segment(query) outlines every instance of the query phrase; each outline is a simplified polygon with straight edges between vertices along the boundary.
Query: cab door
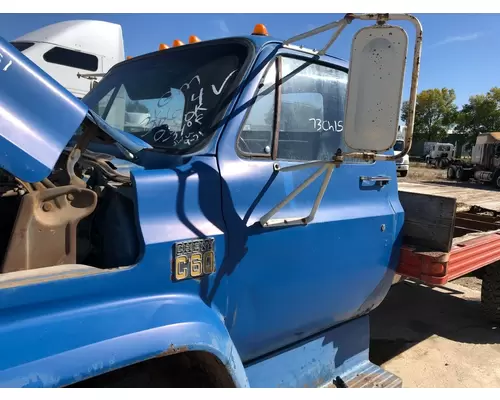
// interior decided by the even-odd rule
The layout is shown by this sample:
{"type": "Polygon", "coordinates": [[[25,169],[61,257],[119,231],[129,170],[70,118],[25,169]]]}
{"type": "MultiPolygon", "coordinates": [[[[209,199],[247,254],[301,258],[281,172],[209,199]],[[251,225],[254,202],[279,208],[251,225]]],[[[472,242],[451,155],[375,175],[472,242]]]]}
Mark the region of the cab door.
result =
{"type": "MultiPolygon", "coordinates": [[[[329,160],[342,145],[343,119],[346,94],[347,72],[344,64],[335,64],[328,58],[313,62],[301,52],[284,51],[279,54],[244,92],[236,109],[252,104],[245,113],[229,122],[219,143],[218,159],[222,180],[222,206],[228,234],[228,247],[219,273],[224,276],[227,293],[226,325],[244,362],[251,360],[363,314],[379,303],[391,285],[395,263],[393,256],[398,229],[397,216],[403,211],[398,208],[396,173],[393,163],[346,163],[335,169],[314,220],[307,225],[263,228],[258,220],[280,202],[314,172],[318,167],[287,172],[276,172],[273,167],[276,162],[282,167],[317,160],[329,160]],[[388,184],[382,186],[360,178],[385,175],[388,184]]],[[[323,177],[322,175],[282,209],[274,218],[307,217],[317,196],[323,177]]]]}

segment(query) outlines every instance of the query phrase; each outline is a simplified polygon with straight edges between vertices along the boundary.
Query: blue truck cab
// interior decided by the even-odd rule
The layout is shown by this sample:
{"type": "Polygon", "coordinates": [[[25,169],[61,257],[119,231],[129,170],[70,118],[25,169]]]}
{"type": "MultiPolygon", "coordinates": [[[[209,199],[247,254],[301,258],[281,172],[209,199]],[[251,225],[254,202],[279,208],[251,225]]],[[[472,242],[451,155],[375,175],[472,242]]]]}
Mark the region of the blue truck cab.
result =
{"type": "Polygon", "coordinates": [[[4,40],[0,40],[0,111],[1,217],[0,316],[0,387],[120,386],[189,387],[314,387],[401,386],[401,380],[369,362],[369,312],[380,304],[391,286],[398,260],[404,214],[399,201],[395,163],[347,158],[330,170],[322,171],[320,161],[328,161],[348,151],[343,138],[349,63],[337,58],[290,45],[264,34],[191,43],[137,57],[114,66],[83,101],[79,101],[4,40]],[[145,120],[127,125],[126,109],[132,104],[145,120]],[[318,202],[318,193],[323,194],[312,221],[303,219],[318,202]],[[330,173],[329,182],[308,179],[330,173]],[[273,219],[261,219],[274,209],[273,219]],[[310,169],[297,168],[312,161],[310,169]]]}

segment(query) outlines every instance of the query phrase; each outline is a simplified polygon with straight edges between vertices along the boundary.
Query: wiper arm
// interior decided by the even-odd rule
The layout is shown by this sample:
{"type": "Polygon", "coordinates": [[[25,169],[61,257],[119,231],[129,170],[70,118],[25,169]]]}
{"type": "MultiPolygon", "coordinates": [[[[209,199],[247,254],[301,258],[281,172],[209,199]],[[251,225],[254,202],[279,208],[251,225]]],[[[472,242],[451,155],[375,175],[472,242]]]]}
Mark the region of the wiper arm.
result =
{"type": "Polygon", "coordinates": [[[115,145],[120,151],[128,160],[133,161],[137,160],[138,157],[133,153],[129,151],[129,150],[119,143],[118,142],[114,142],[115,145]]]}

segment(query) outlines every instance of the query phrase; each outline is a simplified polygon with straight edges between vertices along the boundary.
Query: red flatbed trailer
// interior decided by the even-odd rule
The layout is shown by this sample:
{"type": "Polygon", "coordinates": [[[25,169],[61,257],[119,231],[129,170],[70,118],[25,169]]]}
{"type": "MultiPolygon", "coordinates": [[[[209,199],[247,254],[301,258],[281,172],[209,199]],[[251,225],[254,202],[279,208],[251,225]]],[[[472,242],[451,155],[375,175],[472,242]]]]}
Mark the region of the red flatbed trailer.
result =
{"type": "Polygon", "coordinates": [[[397,273],[403,276],[417,279],[431,285],[441,285],[445,284],[449,281],[459,278],[479,269],[494,263],[500,260],[500,232],[496,232],[480,237],[467,240],[453,246],[449,252],[444,252],[420,251],[415,247],[408,245],[403,245],[401,252],[397,273]]]}
{"type": "MultiPolygon", "coordinates": [[[[458,202],[456,197],[447,197],[400,190],[400,199],[405,211],[405,223],[403,236],[403,241],[397,273],[405,277],[417,279],[431,285],[443,285],[449,281],[463,276],[500,261],[500,212],[476,206],[468,206],[458,202]]],[[[477,198],[482,196],[481,191],[476,190],[477,198]]],[[[471,189],[465,189],[469,194],[471,189]]]]}

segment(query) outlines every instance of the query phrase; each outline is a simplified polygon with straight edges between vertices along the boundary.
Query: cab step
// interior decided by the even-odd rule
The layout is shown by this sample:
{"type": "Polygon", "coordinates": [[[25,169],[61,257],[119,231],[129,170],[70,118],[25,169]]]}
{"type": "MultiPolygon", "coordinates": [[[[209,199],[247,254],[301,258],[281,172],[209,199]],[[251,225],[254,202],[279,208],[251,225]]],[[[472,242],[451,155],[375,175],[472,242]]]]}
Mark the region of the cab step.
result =
{"type": "Polygon", "coordinates": [[[402,388],[402,382],[401,378],[368,361],[366,363],[352,371],[342,376],[337,377],[329,387],[340,388],[402,388]]]}

